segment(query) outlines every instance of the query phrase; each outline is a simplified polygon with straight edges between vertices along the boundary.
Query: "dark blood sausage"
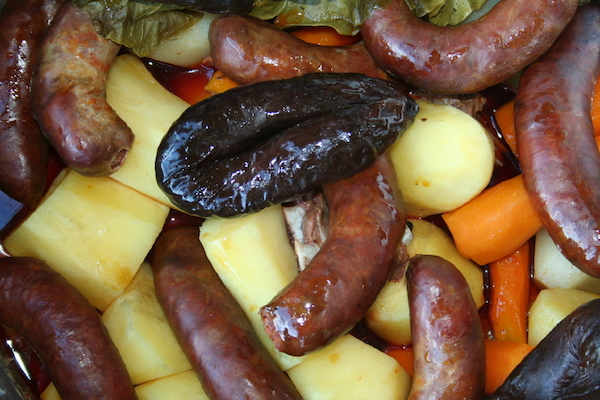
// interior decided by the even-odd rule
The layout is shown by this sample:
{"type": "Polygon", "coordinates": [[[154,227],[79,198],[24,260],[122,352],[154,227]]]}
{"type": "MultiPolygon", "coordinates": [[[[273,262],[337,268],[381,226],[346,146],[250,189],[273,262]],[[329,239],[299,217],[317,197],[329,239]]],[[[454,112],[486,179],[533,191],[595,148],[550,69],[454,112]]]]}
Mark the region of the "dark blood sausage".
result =
{"type": "Polygon", "coordinates": [[[199,239],[199,227],[183,226],[167,230],[159,237],[154,251],[152,264],[157,296],[167,318],[181,346],[201,381],[202,385],[211,400],[250,399],[262,400],[269,399],[302,399],[292,382],[273,360],[256,335],[248,318],[217,275],[207,258],[199,239]]]}
{"type": "Polygon", "coordinates": [[[110,65],[119,52],[120,46],[113,42],[97,35],[86,13],[73,5],[71,1],[65,1],[49,28],[42,43],[40,53],[36,63],[32,84],[33,105],[34,115],[42,130],[65,164],[83,175],[100,176],[111,174],[121,166],[133,142],[133,133],[107,103],[105,93],[107,76],[110,65]]]}
{"type": "Polygon", "coordinates": [[[590,275],[600,278],[600,157],[594,137],[590,113],[593,90],[600,73],[600,7],[596,5],[581,6],[574,19],[555,44],[546,54],[524,71],[516,96],[515,111],[515,124],[518,148],[523,175],[527,190],[550,235],[565,256],[575,265],[590,275]]]}
{"type": "Polygon", "coordinates": [[[379,68],[366,48],[362,43],[346,46],[321,46],[307,43],[289,33],[276,28],[273,24],[248,16],[231,16],[214,19],[209,32],[209,40],[212,51],[211,57],[215,67],[231,79],[240,84],[248,84],[266,80],[290,78],[308,73],[323,72],[353,72],[379,78],[386,78],[387,74],[379,68]]]}
{"type": "Polygon", "coordinates": [[[557,399],[566,400],[597,400],[600,396],[600,298],[582,305],[561,321],[555,327],[515,368],[505,381],[492,395],[488,396],[485,400],[511,400],[516,399],[539,400],[557,399]]]}
{"type": "Polygon", "coordinates": [[[273,341],[277,350],[297,357],[320,349],[346,333],[360,321],[387,281],[395,267],[406,256],[401,241],[406,224],[404,203],[398,187],[395,171],[387,152],[372,166],[346,179],[323,185],[323,191],[329,207],[328,237],[319,251],[303,271],[268,304],[261,308],[260,312],[266,332],[273,341]]]}
{"type": "Polygon", "coordinates": [[[483,398],[485,382],[485,360],[484,335],[477,308],[465,278],[454,265],[438,256],[416,255],[410,261],[407,273],[407,283],[411,326],[415,359],[413,381],[409,400],[435,399],[440,400],[478,400],[483,398]]]}
{"type": "Polygon", "coordinates": [[[403,79],[417,87],[435,92],[453,94],[478,92],[510,77],[532,62],[549,48],[573,16],[578,5],[578,0],[503,0],[477,21],[455,27],[440,27],[426,22],[411,13],[405,0],[392,0],[387,8],[377,10],[362,25],[361,32],[367,47],[380,66],[393,76],[403,79]]]}
{"type": "Polygon", "coordinates": [[[289,79],[263,82],[236,88],[198,103],[186,110],[171,128],[159,146],[156,164],[158,184],[176,206],[187,213],[203,217],[216,216],[227,217],[246,212],[257,211],[270,205],[290,200],[315,189],[325,182],[346,177],[372,164],[412,122],[419,106],[405,94],[403,88],[391,82],[358,74],[337,74],[317,73],[289,79]]]}
{"type": "Polygon", "coordinates": [[[193,10],[214,14],[238,14],[249,13],[253,8],[253,0],[160,0],[157,2],[173,4],[193,10]]]}
{"type": "Polygon", "coordinates": [[[137,397],[125,366],[119,354],[102,322],[99,314],[88,301],[59,274],[51,269],[43,261],[26,257],[5,257],[0,260],[0,322],[18,332],[38,355],[44,364],[58,392],[63,400],[135,400],[137,397]]]}
{"type": "Polygon", "coordinates": [[[9,196],[31,208],[38,204],[43,194],[46,183],[48,144],[33,116],[30,94],[31,80],[38,50],[44,34],[61,1],[57,0],[8,0],[0,12],[0,189],[9,196]]]}

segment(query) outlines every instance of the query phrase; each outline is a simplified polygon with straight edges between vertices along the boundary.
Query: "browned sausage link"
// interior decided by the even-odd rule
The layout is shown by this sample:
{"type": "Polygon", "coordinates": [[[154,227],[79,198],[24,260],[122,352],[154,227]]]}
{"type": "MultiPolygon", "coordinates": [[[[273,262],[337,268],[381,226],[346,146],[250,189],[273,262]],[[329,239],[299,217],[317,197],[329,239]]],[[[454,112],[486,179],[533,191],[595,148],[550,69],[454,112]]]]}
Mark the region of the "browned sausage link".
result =
{"type": "Polygon", "coordinates": [[[31,79],[39,46],[45,31],[60,4],[60,0],[8,0],[0,13],[0,78],[0,189],[9,196],[31,208],[35,207],[42,197],[46,182],[48,144],[33,117],[30,95],[31,79]]]}
{"type": "Polygon", "coordinates": [[[573,264],[592,276],[600,277],[600,158],[594,138],[590,112],[593,89],[600,73],[600,7],[596,5],[580,7],[575,18],[552,48],[539,60],[524,71],[516,97],[515,112],[517,140],[524,180],[529,194],[550,235],[562,252],[573,264]]]}
{"type": "Polygon", "coordinates": [[[34,114],[43,131],[66,165],[84,175],[95,176],[108,175],[120,167],[133,143],[133,133],[107,103],[105,93],[108,70],[112,62],[119,52],[120,46],[113,42],[97,35],[86,13],[73,5],[71,1],[66,1],[60,9],[45,36],[37,62],[32,84],[32,92],[34,104],[34,114]]]}
{"type": "Polygon", "coordinates": [[[409,400],[433,399],[440,400],[470,399],[478,400],[483,398],[485,382],[485,362],[484,335],[477,308],[465,278],[453,264],[437,256],[416,255],[411,259],[407,272],[407,283],[414,356],[414,374],[409,400]]]}
{"type": "Polygon", "coordinates": [[[376,11],[363,25],[361,31],[367,47],[377,62],[390,74],[403,79],[417,87],[440,93],[474,93],[505,80],[525,67],[546,51],[571,19],[578,5],[578,0],[503,0],[477,21],[455,27],[439,27],[421,20],[410,11],[405,0],[392,0],[387,8],[376,11]]]}
{"type": "Polygon", "coordinates": [[[215,67],[231,79],[240,84],[248,84],[268,80],[289,78],[315,72],[355,72],[378,78],[388,77],[377,65],[363,44],[336,47],[320,46],[307,43],[292,35],[275,27],[271,24],[252,17],[238,15],[218,18],[211,25],[209,36],[212,52],[212,59],[215,67]]]}
{"type": "Polygon", "coordinates": [[[257,337],[249,320],[213,269],[199,240],[199,227],[182,226],[165,231],[157,241],[152,261],[157,297],[180,344],[201,381],[209,398],[226,400],[235,399],[302,399],[289,379],[270,356],[257,337]]]}
{"type": "Polygon", "coordinates": [[[87,300],[59,274],[51,269],[42,261],[32,258],[5,257],[0,260],[0,322],[18,332],[38,354],[63,400],[133,400],[137,398],[127,371],[119,354],[102,322],[99,314],[87,300]]]}
{"type": "Polygon", "coordinates": [[[389,277],[403,248],[400,244],[406,223],[404,203],[397,185],[395,172],[387,153],[378,159],[373,166],[349,178],[325,185],[323,189],[330,211],[329,233],[326,242],[304,270],[268,304],[260,312],[267,333],[279,351],[298,356],[317,350],[349,331],[364,315],[389,277]]]}

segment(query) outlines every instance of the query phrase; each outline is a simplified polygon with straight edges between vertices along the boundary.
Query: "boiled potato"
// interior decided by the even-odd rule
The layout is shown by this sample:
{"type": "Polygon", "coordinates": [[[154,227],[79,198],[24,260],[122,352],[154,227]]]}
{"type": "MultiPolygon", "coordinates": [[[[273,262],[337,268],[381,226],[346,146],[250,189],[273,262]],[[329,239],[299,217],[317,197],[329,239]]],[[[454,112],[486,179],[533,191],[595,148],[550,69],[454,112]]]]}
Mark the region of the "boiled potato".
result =
{"type": "Polygon", "coordinates": [[[199,380],[194,371],[190,370],[159,379],[136,386],[136,391],[139,400],[209,400],[202,387],[199,380]]]}
{"type": "Polygon", "coordinates": [[[107,101],[115,111],[125,122],[135,135],[135,140],[123,166],[111,175],[112,178],[169,206],[174,207],[170,201],[157,184],[155,170],[155,162],[158,146],[172,124],[190,105],[168,91],[156,81],[138,58],[132,55],[123,55],[117,58],[111,67],[107,84],[107,101]]]}
{"type": "MultiPolygon", "coordinates": [[[[410,318],[406,278],[394,280],[388,282],[366,314],[365,319],[367,326],[374,332],[391,343],[399,345],[411,344],[412,340],[410,328],[410,318]]],[[[412,226],[413,241],[407,247],[408,252],[411,257],[417,254],[437,255],[453,263],[462,273],[470,287],[472,295],[478,307],[484,305],[483,280],[483,272],[475,263],[461,255],[456,248],[452,240],[442,229],[427,221],[418,219],[408,219],[412,226]]]]}
{"type": "Polygon", "coordinates": [[[206,57],[210,54],[210,44],[208,38],[208,33],[211,22],[218,16],[212,14],[204,13],[201,19],[188,30],[182,34],[174,38],[164,41],[151,52],[148,57],[156,60],[183,67],[191,67],[199,64],[206,57]]]}
{"type": "Polygon", "coordinates": [[[200,233],[200,240],[213,267],[223,282],[248,316],[261,340],[283,369],[287,369],[301,361],[302,357],[293,357],[275,350],[272,342],[266,334],[258,310],[265,305],[297,275],[297,264],[295,255],[288,239],[286,227],[280,205],[276,205],[256,213],[229,219],[208,219],[203,223],[200,233]]]}
{"type": "Polygon", "coordinates": [[[422,217],[454,210],[476,196],[488,185],[494,168],[495,156],[492,139],[481,124],[469,115],[451,106],[433,104],[423,101],[418,101],[420,109],[413,123],[391,148],[390,153],[398,175],[399,185],[406,201],[408,213],[413,216],[422,217]]]}
{"type": "Polygon", "coordinates": [[[134,385],[146,382],[191,369],[192,368],[186,356],[180,347],[168,323],[156,296],[152,271],[149,264],[144,263],[124,293],[111,303],[102,316],[102,320],[121,355],[134,385]]]}
{"type": "Polygon", "coordinates": [[[116,298],[121,295],[136,273],[162,229],[169,211],[168,207],[108,177],[95,178],[85,177],[73,171],[69,170],[49,195],[29,217],[12,233],[4,241],[5,248],[12,256],[32,256],[45,261],[48,265],[61,274],[89,300],[93,306],[102,311],[116,298]]]}
{"type": "Polygon", "coordinates": [[[40,398],[42,400],[61,400],[61,398],[53,383],[50,383],[46,389],[41,393],[40,398]]]}
{"type": "Polygon", "coordinates": [[[566,259],[557,247],[549,235],[546,229],[542,229],[536,236],[535,240],[534,263],[534,279],[536,284],[542,288],[569,288],[582,290],[600,295],[600,279],[592,277],[583,272],[566,259]]]}
{"type": "Polygon", "coordinates": [[[587,302],[600,297],[599,295],[575,289],[552,288],[541,290],[533,304],[529,312],[528,333],[529,331],[528,344],[535,346],[563,319],[578,307],[587,302]]]}
{"type": "Polygon", "coordinates": [[[335,400],[339,399],[350,400],[402,400],[407,398],[410,390],[411,380],[406,371],[391,357],[350,335],[346,335],[321,351],[311,354],[301,363],[288,370],[288,374],[302,396],[306,400],[335,400]]]}

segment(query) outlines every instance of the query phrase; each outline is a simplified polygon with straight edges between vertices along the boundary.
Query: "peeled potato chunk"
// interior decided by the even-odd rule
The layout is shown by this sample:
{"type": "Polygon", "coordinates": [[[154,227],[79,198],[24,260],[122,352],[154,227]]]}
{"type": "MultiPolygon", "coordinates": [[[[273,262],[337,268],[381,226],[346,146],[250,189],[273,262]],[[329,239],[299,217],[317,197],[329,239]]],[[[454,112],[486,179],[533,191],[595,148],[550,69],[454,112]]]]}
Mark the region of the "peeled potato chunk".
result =
{"type": "Polygon", "coordinates": [[[491,178],[495,160],[493,141],[483,126],[468,114],[451,106],[434,104],[419,100],[420,110],[410,128],[391,146],[390,153],[397,172],[399,185],[406,201],[408,214],[417,217],[423,217],[453,210],[471,200],[487,186],[491,178]]]}
{"type": "Polygon", "coordinates": [[[187,371],[172,375],[136,386],[136,391],[139,400],[209,400],[208,396],[206,395],[196,374],[193,370],[187,371]]]}

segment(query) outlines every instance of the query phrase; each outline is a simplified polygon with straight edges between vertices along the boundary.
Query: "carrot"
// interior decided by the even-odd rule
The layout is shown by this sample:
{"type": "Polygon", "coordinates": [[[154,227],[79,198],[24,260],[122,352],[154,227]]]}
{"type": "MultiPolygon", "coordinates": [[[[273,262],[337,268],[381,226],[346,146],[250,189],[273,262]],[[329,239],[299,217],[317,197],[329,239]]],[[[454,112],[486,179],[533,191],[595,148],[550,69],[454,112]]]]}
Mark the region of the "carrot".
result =
{"type": "Polygon", "coordinates": [[[506,379],[512,371],[534,347],[524,343],[485,339],[486,363],[486,375],[485,394],[492,394],[506,379]]]}
{"type": "Polygon", "coordinates": [[[600,79],[596,80],[596,84],[593,97],[592,98],[592,108],[591,112],[592,120],[594,128],[595,136],[600,136],[600,79]]]}
{"type": "Polygon", "coordinates": [[[515,103],[514,99],[509,102],[505,104],[498,108],[494,114],[495,119],[502,135],[502,136],[513,153],[518,157],[517,147],[516,143],[515,124],[515,113],[514,111],[515,103]]]}
{"type": "Polygon", "coordinates": [[[412,346],[406,346],[402,347],[398,347],[392,348],[387,350],[386,353],[398,361],[398,362],[411,377],[413,376],[414,368],[414,354],[412,346]]]}
{"type": "Polygon", "coordinates": [[[291,32],[293,35],[306,42],[323,46],[344,46],[354,44],[361,40],[359,34],[351,36],[339,34],[334,28],[326,26],[315,26],[313,27],[305,27],[299,28],[291,32]]]}
{"type": "Polygon", "coordinates": [[[212,94],[218,94],[226,91],[239,85],[230,79],[226,77],[223,73],[219,71],[215,71],[208,83],[205,85],[205,90],[212,94]]]}
{"type": "Polygon", "coordinates": [[[455,210],[441,215],[451,233],[460,253],[481,265],[495,261],[514,252],[541,229],[543,225],[539,216],[535,210],[527,193],[521,175],[518,175],[485,190],[472,200],[455,210]]]}
{"type": "Polygon", "coordinates": [[[491,262],[489,266],[490,288],[490,298],[489,317],[494,335],[497,340],[527,343],[527,315],[529,307],[530,267],[530,245],[528,241],[517,250],[509,255],[498,260],[491,262]]]}

